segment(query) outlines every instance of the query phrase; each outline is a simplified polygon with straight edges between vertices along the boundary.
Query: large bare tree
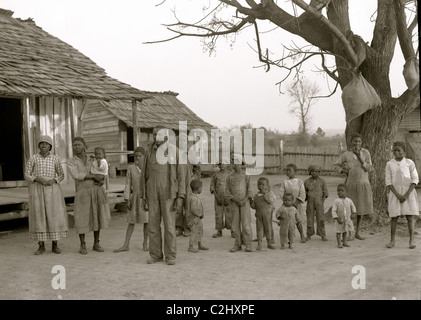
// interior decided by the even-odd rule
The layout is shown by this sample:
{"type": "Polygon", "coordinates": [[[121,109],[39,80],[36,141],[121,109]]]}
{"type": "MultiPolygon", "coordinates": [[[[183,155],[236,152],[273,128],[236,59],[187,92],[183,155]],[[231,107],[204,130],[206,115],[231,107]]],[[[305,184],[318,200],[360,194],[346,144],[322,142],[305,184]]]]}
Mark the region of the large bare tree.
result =
{"type": "Polygon", "coordinates": [[[268,69],[274,66],[283,68],[294,74],[303,62],[311,58],[320,57],[320,67],[343,89],[352,79],[352,71],[360,72],[376,91],[381,99],[381,106],[370,110],[348,123],[345,131],[347,139],[351,133],[357,132],[363,134],[365,146],[370,150],[375,170],[371,176],[375,207],[380,210],[385,209],[386,197],[384,178],[384,168],[389,157],[390,147],[402,118],[420,104],[419,86],[407,91],[396,97],[392,96],[389,73],[397,42],[405,60],[418,58],[418,43],[415,37],[418,23],[417,16],[418,10],[416,0],[378,0],[376,13],[372,16],[375,21],[372,39],[365,39],[353,33],[350,24],[349,4],[362,5],[362,1],[334,0],[313,0],[306,2],[302,0],[283,1],[269,0],[256,1],[252,0],[203,1],[208,10],[194,23],[179,21],[167,26],[176,36],[165,41],[187,36],[202,37],[209,49],[213,49],[218,38],[237,34],[245,28],[251,26],[255,29],[256,50],[258,58],[268,69]],[[305,40],[311,47],[306,51],[302,48],[293,48],[289,53],[278,59],[272,58],[272,51],[266,49],[261,41],[262,33],[258,31],[262,24],[272,24],[275,29],[280,28],[305,40]],[[329,67],[326,62],[329,56],[334,58],[334,68],[329,67]],[[285,63],[288,58],[293,59],[291,64],[285,63]],[[292,5],[294,13],[287,12],[292,5]]]}

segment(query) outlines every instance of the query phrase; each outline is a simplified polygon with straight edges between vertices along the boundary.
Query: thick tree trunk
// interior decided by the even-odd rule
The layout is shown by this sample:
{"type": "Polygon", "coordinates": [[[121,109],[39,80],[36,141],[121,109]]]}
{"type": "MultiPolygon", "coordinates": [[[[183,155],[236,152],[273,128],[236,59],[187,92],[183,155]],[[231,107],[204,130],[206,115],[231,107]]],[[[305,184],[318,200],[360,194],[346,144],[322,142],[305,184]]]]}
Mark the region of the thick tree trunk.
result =
{"type": "Polygon", "coordinates": [[[370,174],[370,180],[373,192],[373,203],[375,211],[375,218],[377,222],[381,215],[385,215],[387,206],[386,198],[385,177],[385,171],[386,163],[390,160],[392,155],[391,151],[391,147],[398,129],[402,117],[398,113],[395,107],[386,101],[381,106],[369,111],[364,114],[361,129],[361,133],[364,138],[363,145],[370,151],[373,164],[373,170],[370,174]]]}

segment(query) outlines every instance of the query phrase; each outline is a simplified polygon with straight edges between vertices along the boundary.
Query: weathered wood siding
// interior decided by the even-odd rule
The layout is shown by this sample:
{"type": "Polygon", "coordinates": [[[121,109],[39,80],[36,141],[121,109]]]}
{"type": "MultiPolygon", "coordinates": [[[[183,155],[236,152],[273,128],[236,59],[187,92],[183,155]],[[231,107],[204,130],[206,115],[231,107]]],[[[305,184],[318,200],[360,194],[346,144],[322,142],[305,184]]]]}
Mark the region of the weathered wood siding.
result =
{"type": "MultiPolygon", "coordinates": [[[[124,142],[124,138],[120,129],[118,118],[100,104],[99,100],[87,100],[82,112],[81,117],[82,135],[88,145],[88,152],[93,154],[95,147],[103,147],[107,153],[107,151],[123,151],[125,144],[122,147],[122,142],[124,142]]],[[[113,156],[107,155],[106,159],[111,166],[118,167],[122,158],[118,155],[113,156]]]]}
{"type": "Polygon", "coordinates": [[[420,107],[419,105],[416,109],[402,119],[397,135],[396,135],[394,140],[397,141],[405,141],[406,139],[407,134],[411,131],[421,131],[421,122],[420,107]]]}

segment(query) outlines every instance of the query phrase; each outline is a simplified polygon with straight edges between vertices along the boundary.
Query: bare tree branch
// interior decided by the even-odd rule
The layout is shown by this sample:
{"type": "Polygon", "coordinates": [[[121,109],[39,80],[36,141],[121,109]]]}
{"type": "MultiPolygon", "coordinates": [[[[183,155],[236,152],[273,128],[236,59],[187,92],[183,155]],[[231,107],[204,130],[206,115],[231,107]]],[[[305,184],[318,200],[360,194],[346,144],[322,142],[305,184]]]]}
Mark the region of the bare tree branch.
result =
{"type": "Polygon", "coordinates": [[[413,47],[411,34],[408,29],[406,23],[405,4],[400,0],[394,0],[394,4],[395,14],[397,33],[401,49],[405,60],[415,57],[415,51],[413,47]]]}
{"type": "MultiPolygon", "coordinates": [[[[338,83],[339,83],[339,78],[332,72],[326,67],[325,63],[325,59],[324,54],[321,54],[321,58],[322,60],[321,64],[323,69],[328,75],[329,76],[333,79],[338,83]]],[[[335,86],[335,90],[336,92],[336,88],[335,86]]]]}
{"type": "Polygon", "coordinates": [[[329,95],[321,96],[314,96],[311,98],[315,99],[324,98],[328,98],[334,95],[335,94],[337,89],[339,85],[339,81],[338,83],[337,81],[334,89],[329,95]]]}
{"type": "MultiPolygon", "coordinates": [[[[205,37],[203,38],[209,37],[225,35],[237,32],[248,23],[254,23],[254,18],[247,17],[243,19],[242,18],[241,22],[236,25],[232,25],[232,27],[227,29],[223,31],[216,31],[208,27],[204,26],[197,25],[179,22],[177,23],[166,25],[168,30],[178,34],[177,36],[168,39],[148,42],[144,42],[144,44],[150,44],[164,42],[173,40],[182,36],[201,37],[205,37]],[[198,29],[206,31],[206,33],[188,33],[177,30],[169,27],[179,26],[184,29],[189,27],[198,29]]],[[[223,21],[219,24],[227,28],[227,26],[223,21]]]]}
{"type": "Polygon", "coordinates": [[[341,42],[350,58],[356,68],[360,65],[362,61],[359,61],[358,57],[355,52],[350,43],[342,32],[330,21],[312,7],[307,4],[301,0],[292,0],[299,6],[304,10],[319,19],[322,23],[328,27],[331,31],[341,42]]]}
{"type": "Polygon", "coordinates": [[[261,47],[259,33],[257,23],[258,22],[254,21],[255,31],[256,35],[256,39],[258,51],[259,60],[267,65],[266,73],[267,72],[270,70],[271,61],[270,63],[268,55],[268,49],[266,52],[266,58],[264,58],[261,51],[261,47]]]}

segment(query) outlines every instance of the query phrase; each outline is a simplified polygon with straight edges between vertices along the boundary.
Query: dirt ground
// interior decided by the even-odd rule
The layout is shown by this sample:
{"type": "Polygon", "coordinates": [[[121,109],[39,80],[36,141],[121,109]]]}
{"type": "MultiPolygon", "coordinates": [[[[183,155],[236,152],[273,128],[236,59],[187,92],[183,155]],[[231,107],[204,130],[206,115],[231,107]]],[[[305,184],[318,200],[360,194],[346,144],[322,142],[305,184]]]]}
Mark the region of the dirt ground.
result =
{"type": "MultiPolygon", "coordinates": [[[[214,231],[213,200],[209,192],[210,178],[205,178],[203,192],[201,196],[205,210],[203,243],[211,249],[196,254],[187,252],[188,237],[177,237],[177,265],[171,266],[161,263],[150,265],[146,264],[149,254],[141,250],[142,228],[137,225],[131,243],[130,251],[116,254],[111,251],[123,243],[127,225],[125,213],[114,211],[111,226],[101,232],[101,244],[106,250],[103,254],[92,251],[93,234],[87,235],[88,256],[78,254],[78,238],[73,229],[69,230],[69,237],[60,242],[62,255],[53,254],[49,243],[46,254],[39,256],[32,255],[38,246],[35,241],[29,240],[26,226],[17,227],[9,232],[0,232],[0,299],[44,299],[48,300],[67,299],[71,300],[92,299],[200,300],[204,299],[225,300],[349,299],[354,300],[366,299],[387,300],[421,299],[421,229],[419,221],[416,228],[416,249],[410,250],[408,246],[408,233],[405,219],[399,219],[396,246],[392,250],[385,247],[389,240],[389,227],[365,229],[363,233],[367,240],[353,240],[350,248],[337,249],[332,222],[327,222],[326,228],[329,241],[323,243],[317,235],[305,244],[299,243],[297,231],[295,248],[291,250],[279,250],[279,226],[274,225],[277,249],[249,253],[243,252],[229,253],[234,241],[226,229],[222,238],[211,238],[214,231]],[[55,274],[51,270],[56,264],[65,267],[65,289],[53,289],[51,283],[55,274]],[[353,288],[353,283],[366,288],[353,288]]],[[[325,206],[326,211],[336,198],[336,185],[344,180],[339,177],[324,177],[328,184],[330,194],[325,206]]],[[[279,184],[286,176],[268,175],[274,193],[279,196],[279,184]]],[[[252,177],[252,187],[257,192],[256,177],[252,177]]],[[[255,237],[255,225],[253,210],[253,232],[255,237]]],[[[279,198],[276,203],[276,209],[280,206],[279,198]]]]}

